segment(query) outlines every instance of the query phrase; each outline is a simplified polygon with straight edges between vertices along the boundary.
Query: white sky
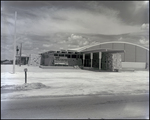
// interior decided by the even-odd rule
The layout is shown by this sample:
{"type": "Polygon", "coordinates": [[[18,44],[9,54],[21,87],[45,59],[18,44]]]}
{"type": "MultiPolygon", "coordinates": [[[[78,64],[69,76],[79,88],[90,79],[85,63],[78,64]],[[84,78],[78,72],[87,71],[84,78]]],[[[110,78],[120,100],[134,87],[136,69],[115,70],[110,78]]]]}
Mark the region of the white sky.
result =
{"type": "MultiPolygon", "coordinates": [[[[149,2],[141,1],[116,2],[104,1],[78,1],[74,2],[68,1],[64,2],[56,1],[50,1],[52,2],[44,1],[45,2],[39,1],[35,2],[31,1],[25,1],[27,2],[19,1],[21,2],[2,1],[1,4],[1,43],[2,50],[1,55],[4,60],[6,58],[11,59],[13,52],[13,47],[14,25],[14,12],[17,11],[17,46],[23,41],[23,53],[27,54],[30,53],[39,53],[47,50],[58,49],[62,48],[66,49],[74,47],[78,47],[90,44],[93,42],[99,42],[113,39],[110,37],[109,39],[103,38],[99,38],[95,39],[88,35],[99,34],[103,34],[108,36],[110,35],[114,35],[130,33],[143,32],[143,30],[149,30],[149,15],[148,17],[149,5],[148,7],[149,2]]],[[[147,38],[139,37],[136,42],[141,44],[149,42],[147,38]],[[141,41],[141,39],[146,39],[146,42],[141,41]]],[[[120,38],[123,36],[119,36],[118,40],[120,38]]],[[[126,40],[125,38],[121,40],[126,40]]]]}

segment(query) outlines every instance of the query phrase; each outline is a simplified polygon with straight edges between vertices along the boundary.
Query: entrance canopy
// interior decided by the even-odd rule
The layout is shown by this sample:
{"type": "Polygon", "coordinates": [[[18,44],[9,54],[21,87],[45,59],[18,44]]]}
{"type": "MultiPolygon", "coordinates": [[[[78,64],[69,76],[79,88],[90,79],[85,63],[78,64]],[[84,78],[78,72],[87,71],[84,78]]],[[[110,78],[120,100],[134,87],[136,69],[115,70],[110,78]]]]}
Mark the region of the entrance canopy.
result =
{"type": "Polygon", "coordinates": [[[121,53],[126,51],[124,50],[116,50],[112,49],[114,50],[110,49],[100,49],[96,50],[85,51],[87,50],[82,51],[82,53],[89,53],[102,52],[115,53],[121,53]]]}

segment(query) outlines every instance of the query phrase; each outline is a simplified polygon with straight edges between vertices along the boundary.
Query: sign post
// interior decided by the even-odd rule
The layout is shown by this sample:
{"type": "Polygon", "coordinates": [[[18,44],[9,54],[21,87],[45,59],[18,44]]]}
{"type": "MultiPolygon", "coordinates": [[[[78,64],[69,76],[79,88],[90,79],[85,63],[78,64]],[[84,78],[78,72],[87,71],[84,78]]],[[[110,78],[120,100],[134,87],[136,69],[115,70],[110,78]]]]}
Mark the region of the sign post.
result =
{"type": "Polygon", "coordinates": [[[25,75],[25,85],[27,82],[27,68],[24,69],[25,75]]]}

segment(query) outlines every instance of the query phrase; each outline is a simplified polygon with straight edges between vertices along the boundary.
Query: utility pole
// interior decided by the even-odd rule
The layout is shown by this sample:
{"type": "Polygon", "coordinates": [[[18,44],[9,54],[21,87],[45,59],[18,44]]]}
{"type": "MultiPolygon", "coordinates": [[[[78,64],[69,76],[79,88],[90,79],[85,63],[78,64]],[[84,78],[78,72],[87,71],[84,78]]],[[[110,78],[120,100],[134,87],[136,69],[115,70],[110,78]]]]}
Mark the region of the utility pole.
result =
{"type": "Polygon", "coordinates": [[[21,60],[22,48],[22,44],[21,42],[20,49],[20,67],[21,65],[21,60]]]}
{"type": "Polygon", "coordinates": [[[17,16],[17,12],[15,10],[15,26],[14,39],[14,50],[13,63],[13,75],[15,73],[15,69],[16,57],[16,22],[17,16]]]}

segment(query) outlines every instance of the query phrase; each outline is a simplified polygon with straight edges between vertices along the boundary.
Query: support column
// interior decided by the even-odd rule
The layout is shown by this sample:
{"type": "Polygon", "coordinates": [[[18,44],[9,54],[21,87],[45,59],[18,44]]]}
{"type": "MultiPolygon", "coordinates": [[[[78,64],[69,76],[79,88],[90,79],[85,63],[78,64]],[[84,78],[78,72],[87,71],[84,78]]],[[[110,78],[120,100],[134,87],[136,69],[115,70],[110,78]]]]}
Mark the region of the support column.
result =
{"type": "Polygon", "coordinates": [[[93,58],[93,53],[90,54],[91,62],[91,67],[92,69],[93,60],[92,62],[93,58]]]}
{"type": "Polygon", "coordinates": [[[26,59],[26,63],[24,64],[27,64],[27,56],[26,59]]]}
{"type": "Polygon", "coordinates": [[[99,52],[99,69],[101,69],[101,62],[102,54],[103,53],[99,52]]]}
{"type": "Polygon", "coordinates": [[[83,68],[84,66],[85,54],[83,54],[83,68]]]}

